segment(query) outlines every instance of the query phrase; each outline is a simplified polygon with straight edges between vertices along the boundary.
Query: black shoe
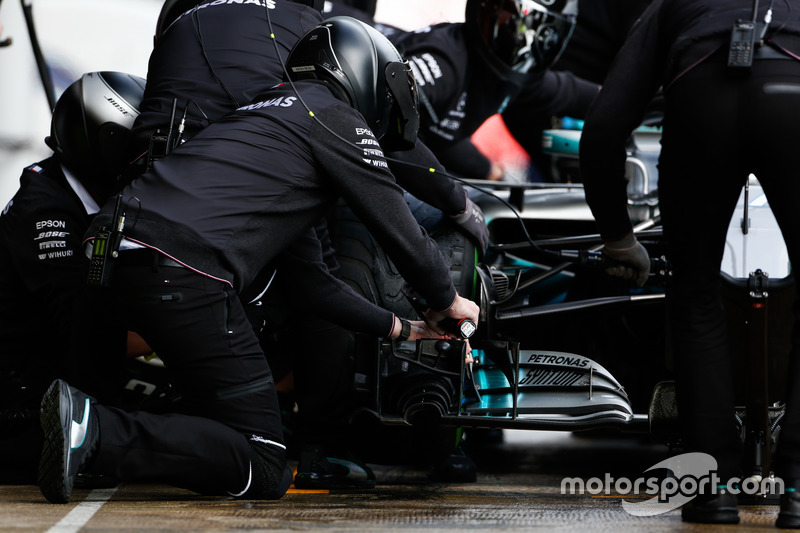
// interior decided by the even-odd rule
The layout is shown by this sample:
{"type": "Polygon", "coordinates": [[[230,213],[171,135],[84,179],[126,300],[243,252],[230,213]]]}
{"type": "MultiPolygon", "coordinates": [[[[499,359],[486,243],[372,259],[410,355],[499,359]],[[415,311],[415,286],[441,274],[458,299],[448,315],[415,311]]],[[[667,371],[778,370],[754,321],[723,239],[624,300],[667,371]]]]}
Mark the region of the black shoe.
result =
{"type": "Polygon", "coordinates": [[[790,529],[800,529],[800,495],[796,492],[785,492],[781,497],[779,514],[775,524],[777,528],[790,529]]]}
{"type": "Polygon", "coordinates": [[[92,406],[95,402],[93,398],[70,386],[62,380],[56,380],[51,385],[42,399],[40,416],[44,439],[39,467],[38,482],[42,493],[51,503],[65,503],[69,501],[74,484],[78,474],[91,458],[97,446],[99,438],[99,429],[97,416],[92,406]]]}
{"type": "Polygon", "coordinates": [[[687,522],[702,523],[725,524],[738,524],[740,520],[737,504],[737,496],[723,489],[723,491],[717,494],[707,494],[699,495],[684,505],[681,510],[681,516],[683,521],[687,522]]]}
{"type": "Polygon", "coordinates": [[[301,449],[297,472],[294,479],[294,486],[299,489],[372,489],[375,485],[375,475],[369,467],[348,453],[335,454],[327,453],[322,446],[308,446],[301,449]]]}
{"type": "Polygon", "coordinates": [[[443,459],[439,464],[435,465],[429,475],[429,480],[437,482],[462,483],[472,483],[477,481],[477,465],[459,444],[454,452],[443,459]]]}

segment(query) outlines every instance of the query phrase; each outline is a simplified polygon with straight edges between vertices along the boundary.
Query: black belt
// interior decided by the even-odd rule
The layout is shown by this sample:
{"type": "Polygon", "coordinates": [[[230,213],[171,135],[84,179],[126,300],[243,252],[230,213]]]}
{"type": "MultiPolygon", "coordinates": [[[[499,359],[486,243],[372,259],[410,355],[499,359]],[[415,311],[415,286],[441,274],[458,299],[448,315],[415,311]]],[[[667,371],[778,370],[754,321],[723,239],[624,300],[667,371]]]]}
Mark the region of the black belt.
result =
{"type": "Polygon", "coordinates": [[[131,249],[120,250],[116,261],[118,265],[137,266],[162,266],[183,268],[185,266],[178,262],[155,250],[147,248],[131,249]]]}

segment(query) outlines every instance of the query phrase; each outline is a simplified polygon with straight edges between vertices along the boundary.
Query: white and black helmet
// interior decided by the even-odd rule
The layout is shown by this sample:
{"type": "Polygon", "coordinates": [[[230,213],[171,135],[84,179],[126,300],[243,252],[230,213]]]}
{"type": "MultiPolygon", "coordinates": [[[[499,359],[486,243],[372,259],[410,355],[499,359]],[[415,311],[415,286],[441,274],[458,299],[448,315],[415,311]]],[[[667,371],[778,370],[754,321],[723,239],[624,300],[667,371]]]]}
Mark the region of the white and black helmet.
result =
{"type": "Polygon", "coordinates": [[[391,42],[377,30],[351,17],[341,16],[327,19],[303,36],[293,48],[287,60],[287,71],[292,80],[313,78],[327,81],[333,84],[352,106],[360,112],[385,150],[399,150],[410,149],[415,144],[419,127],[418,100],[417,86],[409,66],[391,42]]]}
{"type": "Polygon", "coordinates": [[[553,64],[566,46],[574,28],[578,11],[578,0],[468,0],[466,5],[465,22],[469,42],[474,46],[483,63],[504,80],[521,83],[529,76],[542,72],[553,64]]]}
{"type": "Polygon", "coordinates": [[[131,140],[130,131],[139,112],[139,108],[144,92],[145,78],[119,72],[105,71],[87,73],[70,85],[58,99],[51,118],[51,134],[44,140],[67,167],[80,179],[100,193],[114,185],[119,174],[131,161],[131,140]]]}

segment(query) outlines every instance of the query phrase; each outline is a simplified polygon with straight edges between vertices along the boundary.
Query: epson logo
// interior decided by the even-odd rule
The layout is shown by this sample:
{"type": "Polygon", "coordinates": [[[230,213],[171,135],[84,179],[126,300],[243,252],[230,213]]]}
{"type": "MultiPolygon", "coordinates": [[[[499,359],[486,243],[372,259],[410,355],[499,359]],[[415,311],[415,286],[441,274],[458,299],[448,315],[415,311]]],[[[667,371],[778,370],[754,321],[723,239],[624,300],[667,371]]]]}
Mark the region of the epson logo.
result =
{"type": "Polygon", "coordinates": [[[134,116],[130,112],[119,103],[111,97],[106,96],[105,99],[113,106],[124,115],[127,116],[134,116]]]}

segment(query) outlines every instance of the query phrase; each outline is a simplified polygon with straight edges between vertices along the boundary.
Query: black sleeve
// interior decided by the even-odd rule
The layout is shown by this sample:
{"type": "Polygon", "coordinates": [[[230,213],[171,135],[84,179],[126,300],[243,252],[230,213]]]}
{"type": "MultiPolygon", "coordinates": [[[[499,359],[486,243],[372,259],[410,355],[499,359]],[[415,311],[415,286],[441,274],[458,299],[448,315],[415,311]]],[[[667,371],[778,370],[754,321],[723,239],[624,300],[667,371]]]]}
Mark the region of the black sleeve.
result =
{"type": "Polygon", "coordinates": [[[491,169],[491,161],[472,142],[470,138],[465,138],[441,149],[437,152],[440,160],[445,167],[459,176],[468,179],[487,179],[491,169]]]}
{"type": "Polygon", "coordinates": [[[314,226],[314,232],[316,237],[320,242],[323,261],[330,273],[335,275],[339,272],[340,266],[335,250],[333,246],[327,218],[323,218],[314,226]]]}
{"type": "Polygon", "coordinates": [[[584,118],[600,89],[600,85],[578,77],[571,72],[563,71],[547,70],[542,77],[532,82],[516,97],[509,104],[502,114],[507,124],[511,123],[524,125],[529,117],[545,113],[552,116],[568,116],[576,118],[584,118]]]}
{"type": "Polygon", "coordinates": [[[551,117],[569,116],[575,118],[584,118],[592,102],[600,90],[600,85],[579,78],[571,73],[548,70],[542,78],[530,84],[526,89],[510,102],[509,106],[502,112],[502,117],[509,131],[520,145],[532,156],[541,153],[542,128],[549,124],[551,117]]]}
{"type": "Polygon", "coordinates": [[[419,199],[449,215],[455,215],[464,211],[465,207],[465,191],[461,184],[446,175],[446,171],[441,162],[422,141],[418,140],[413,150],[387,153],[389,168],[394,175],[399,185],[419,199]]]}
{"type": "Polygon", "coordinates": [[[341,137],[334,136],[324,127],[315,122],[310,130],[311,144],[314,157],[328,174],[338,192],[367,227],[395,264],[401,274],[437,311],[451,307],[456,295],[450,276],[449,269],[443,260],[437,245],[417,223],[405,203],[402,190],[396,182],[374,136],[361,116],[349,106],[338,104],[325,109],[321,121],[341,137]]]}
{"type": "Polygon", "coordinates": [[[595,218],[600,232],[606,241],[625,237],[632,229],[627,209],[627,181],[625,177],[626,142],[632,132],[641,122],[646,109],[662,82],[663,68],[666,62],[666,51],[660,42],[660,30],[658,22],[658,8],[661,2],[655,2],[645,13],[633,28],[627,41],[615,59],[602,88],[589,111],[582,133],[579,151],[581,172],[587,200],[595,218]]]}
{"type": "Polygon", "coordinates": [[[350,330],[366,333],[381,337],[388,337],[394,325],[394,314],[368,301],[353,291],[351,287],[331,274],[324,261],[322,245],[313,228],[282,253],[276,261],[277,271],[277,281],[291,289],[285,293],[290,295],[292,300],[289,304],[294,308],[315,315],[350,330]]]}

